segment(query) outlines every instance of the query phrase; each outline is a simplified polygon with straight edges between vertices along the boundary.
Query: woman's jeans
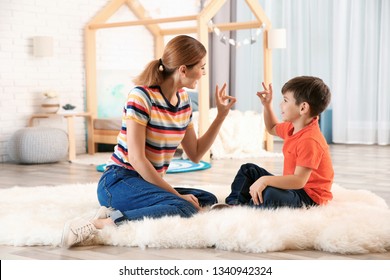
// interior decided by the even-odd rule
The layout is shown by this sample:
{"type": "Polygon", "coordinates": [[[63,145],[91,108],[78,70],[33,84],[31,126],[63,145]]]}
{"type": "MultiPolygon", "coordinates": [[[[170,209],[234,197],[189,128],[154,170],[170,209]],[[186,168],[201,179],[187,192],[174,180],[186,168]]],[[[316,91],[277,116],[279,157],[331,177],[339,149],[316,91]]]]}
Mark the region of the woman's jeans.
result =
{"type": "MultiPolygon", "coordinates": [[[[114,222],[118,224],[125,220],[139,220],[146,217],[155,218],[178,215],[182,217],[190,217],[198,212],[193,204],[180,197],[146,181],[135,171],[130,170],[117,166],[110,166],[103,174],[98,184],[97,192],[99,203],[103,206],[114,208],[116,211],[110,215],[114,222]]],[[[174,188],[181,194],[193,194],[198,200],[201,207],[216,204],[217,199],[213,194],[202,190],[189,188],[174,188]]]]}
{"type": "Polygon", "coordinates": [[[269,208],[286,207],[297,208],[317,205],[306,193],[303,189],[293,190],[285,190],[270,186],[267,186],[262,193],[263,199],[263,203],[259,205],[254,204],[249,191],[250,186],[262,176],[272,176],[272,174],[257,165],[250,163],[242,164],[231,186],[231,193],[225,200],[226,203],[232,205],[248,205],[263,208],[269,208]]]}

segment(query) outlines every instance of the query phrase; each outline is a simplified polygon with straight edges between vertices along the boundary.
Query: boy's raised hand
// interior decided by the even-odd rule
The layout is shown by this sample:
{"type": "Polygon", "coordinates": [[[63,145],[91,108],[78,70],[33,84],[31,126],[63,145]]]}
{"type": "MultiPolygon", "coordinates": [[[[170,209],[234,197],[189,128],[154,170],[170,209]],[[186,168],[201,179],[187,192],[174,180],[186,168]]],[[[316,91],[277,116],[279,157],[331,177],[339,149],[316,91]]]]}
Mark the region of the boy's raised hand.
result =
{"type": "Polygon", "coordinates": [[[264,82],[262,82],[262,85],[264,89],[263,91],[257,92],[257,95],[260,99],[263,106],[270,105],[272,101],[272,96],[273,92],[272,88],[272,84],[270,82],[268,89],[266,86],[264,82]]]}

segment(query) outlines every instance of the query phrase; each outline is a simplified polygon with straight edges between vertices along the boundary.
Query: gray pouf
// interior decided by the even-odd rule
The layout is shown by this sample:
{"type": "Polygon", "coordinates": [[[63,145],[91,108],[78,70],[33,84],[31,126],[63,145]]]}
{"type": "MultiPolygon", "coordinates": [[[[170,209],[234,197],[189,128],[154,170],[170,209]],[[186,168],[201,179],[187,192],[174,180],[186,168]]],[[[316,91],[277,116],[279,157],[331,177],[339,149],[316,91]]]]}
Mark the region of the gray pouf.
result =
{"type": "Polygon", "coordinates": [[[12,160],[18,163],[27,164],[52,163],[65,159],[68,153],[68,137],[66,132],[62,129],[46,127],[28,127],[17,131],[12,135],[8,143],[8,154],[12,160]]]}

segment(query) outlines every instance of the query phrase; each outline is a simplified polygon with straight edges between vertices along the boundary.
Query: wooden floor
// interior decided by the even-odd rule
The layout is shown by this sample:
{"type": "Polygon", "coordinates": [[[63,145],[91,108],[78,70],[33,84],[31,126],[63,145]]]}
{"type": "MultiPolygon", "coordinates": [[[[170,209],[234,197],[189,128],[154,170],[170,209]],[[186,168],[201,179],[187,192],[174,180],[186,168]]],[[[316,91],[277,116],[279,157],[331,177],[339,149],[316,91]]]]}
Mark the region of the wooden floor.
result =
{"type": "MultiPolygon", "coordinates": [[[[366,260],[373,259],[390,260],[390,252],[379,254],[347,255],[334,254],[318,251],[287,251],[258,254],[221,251],[212,248],[204,249],[146,249],[106,246],[77,247],[69,249],[46,247],[24,247],[0,246],[0,260],[28,259],[48,260],[53,259],[61,260],[72,259],[101,260],[124,260],[128,259],[139,260],[232,260],[257,260],[276,260],[293,259],[297,260],[318,259],[361,259],[366,260]]],[[[331,151],[335,172],[335,182],[346,188],[370,190],[383,198],[390,206],[390,146],[333,145],[332,145],[331,151]]],[[[30,187],[41,185],[57,185],[69,183],[84,183],[97,181],[101,175],[93,166],[64,162],[55,164],[33,165],[19,165],[4,163],[0,165],[0,188],[12,187],[16,185],[30,187]]],[[[192,185],[225,184],[229,185],[240,165],[247,162],[256,162],[275,174],[280,174],[282,170],[282,157],[277,157],[245,160],[212,160],[212,168],[207,170],[189,173],[169,174],[165,177],[172,185],[188,184],[192,185]]],[[[275,152],[281,152],[281,143],[275,143],[275,152]]]]}

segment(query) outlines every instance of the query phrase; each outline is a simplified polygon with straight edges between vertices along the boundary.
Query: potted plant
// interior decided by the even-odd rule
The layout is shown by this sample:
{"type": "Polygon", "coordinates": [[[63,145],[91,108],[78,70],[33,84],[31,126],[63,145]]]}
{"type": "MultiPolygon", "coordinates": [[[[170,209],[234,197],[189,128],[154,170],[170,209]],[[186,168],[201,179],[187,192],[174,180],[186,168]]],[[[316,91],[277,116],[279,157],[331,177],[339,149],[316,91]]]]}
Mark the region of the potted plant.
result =
{"type": "Polygon", "coordinates": [[[45,97],[41,105],[41,107],[45,114],[46,113],[57,113],[60,107],[60,103],[59,102],[57,93],[54,91],[43,92],[44,97],[45,97]]]}

